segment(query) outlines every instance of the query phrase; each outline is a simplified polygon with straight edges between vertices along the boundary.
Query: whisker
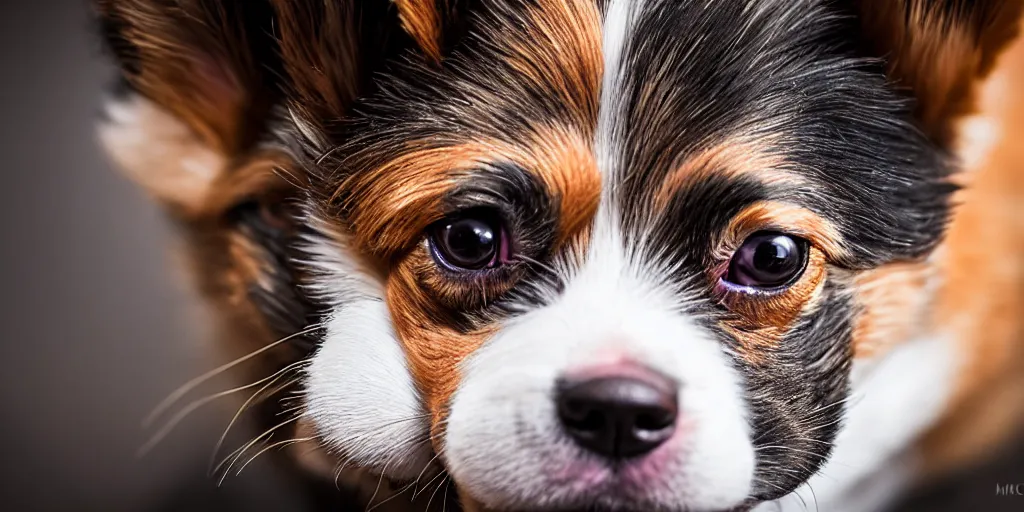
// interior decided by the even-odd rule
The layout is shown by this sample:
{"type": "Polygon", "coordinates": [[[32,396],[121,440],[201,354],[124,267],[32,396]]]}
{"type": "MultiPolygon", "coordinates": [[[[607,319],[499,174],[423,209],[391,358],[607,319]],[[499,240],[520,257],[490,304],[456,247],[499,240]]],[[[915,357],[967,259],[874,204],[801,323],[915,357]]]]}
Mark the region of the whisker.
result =
{"type": "MultiPolygon", "coordinates": [[[[425,484],[424,489],[421,493],[425,491],[432,483],[440,477],[444,476],[448,473],[445,471],[441,471],[425,484]]],[[[414,501],[419,494],[414,494],[412,498],[414,501]]],[[[428,508],[429,510],[429,505],[428,508]]]]}
{"type": "MultiPolygon", "coordinates": [[[[418,487],[418,483],[425,473],[431,466],[439,457],[441,453],[437,453],[426,463],[421,471],[416,478],[413,483],[417,486],[413,493],[413,497],[415,497],[417,493],[418,487]]],[[[429,438],[423,441],[428,443],[430,440],[429,438]]]]}
{"type": "Polygon", "coordinates": [[[394,455],[393,454],[385,464],[380,475],[377,485],[373,493],[368,502],[368,508],[367,507],[366,512],[373,510],[369,506],[372,504],[379,492],[382,484],[384,480],[384,476],[387,472],[387,469],[394,455]]]}
{"type": "Polygon", "coordinates": [[[137,452],[137,457],[143,457],[172,432],[175,427],[193,412],[201,407],[218,399],[262,384],[274,376],[271,376],[252,383],[216,393],[194,401],[174,415],[165,425],[149,438],[147,442],[141,446],[137,452]]]}
{"type": "Polygon", "coordinates": [[[336,490],[340,490],[340,482],[339,482],[341,474],[342,474],[347,466],[349,461],[347,459],[343,459],[338,463],[338,468],[335,473],[335,477],[334,481],[336,490]]]}
{"type": "Polygon", "coordinates": [[[236,477],[239,476],[248,465],[261,455],[270,450],[279,447],[284,447],[289,445],[313,440],[315,438],[309,437],[304,438],[298,438],[279,441],[266,446],[245,462],[238,470],[235,474],[236,477]]]}
{"type": "Polygon", "coordinates": [[[447,500],[449,493],[450,486],[453,480],[449,478],[445,486],[444,495],[444,500],[442,506],[442,512],[447,512],[447,500]]]}
{"type": "MultiPolygon", "coordinates": [[[[428,511],[430,510],[430,506],[438,490],[445,484],[445,479],[438,483],[438,484],[427,503],[427,504],[424,510],[428,511]]],[[[441,474],[445,476],[447,480],[447,472],[443,472],[441,474]]]]}
{"type": "MultiPolygon", "coordinates": [[[[309,360],[302,360],[291,364],[279,370],[265,380],[270,380],[265,385],[258,390],[247,399],[239,408],[231,419],[215,445],[208,464],[208,474],[212,474],[214,464],[218,454],[224,443],[228,434],[240,417],[243,412],[247,410],[250,406],[258,401],[257,397],[259,397],[279,379],[290,372],[300,368],[309,362],[309,360]]],[[[266,396],[273,396],[273,392],[266,396]]]]}
{"type": "MultiPolygon", "coordinates": [[[[379,503],[367,509],[366,512],[371,512],[375,509],[383,505],[408,491],[412,486],[414,484],[408,484],[395,492],[390,496],[386,498],[379,503]]],[[[372,501],[367,504],[372,503],[372,501]]]]}
{"type": "Polygon", "coordinates": [[[249,449],[257,443],[272,436],[274,432],[283,427],[298,420],[301,416],[296,417],[286,420],[273,427],[256,437],[246,444],[228,455],[218,464],[214,470],[214,474],[220,472],[222,467],[231,459],[231,461],[223,471],[222,475],[218,481],[218,487],[223,484],[226,477],[231,471],[232,468],[249,449]]]}
{"type": "Polygon", "coordinates": [[[201,375],[189,381],[173,392],[156,406],[143,420],[143,427],[147,428],[172,405],[201,384],[223,372],[293,339],[313,332],[322,326],[316,324],[298,332],[280,339],[235,360],[220,366],[201,375]]]}
{"type": "Polygon", "coordinates": [[[804,485],[806,485],[810,492],[812,496],[812,499],[814,504],[815,512],[820,512],[819,506],[815,491],[813,489],[809,481],[804,485]]]}

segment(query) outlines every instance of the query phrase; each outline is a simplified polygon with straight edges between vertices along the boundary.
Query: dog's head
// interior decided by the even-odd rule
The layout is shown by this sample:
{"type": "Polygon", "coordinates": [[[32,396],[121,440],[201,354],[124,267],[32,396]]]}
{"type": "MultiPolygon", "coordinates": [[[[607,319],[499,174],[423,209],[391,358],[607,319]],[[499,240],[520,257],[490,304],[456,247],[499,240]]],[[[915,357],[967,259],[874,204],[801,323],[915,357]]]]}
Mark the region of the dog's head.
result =
{"type": "Polygon", "coordinates": [[[970,110],[973,87],[1012,32],[1018,3],[1008,1],[846,0],[665,1],[661,0],[493,0],[301,1],[105,0],[99,8],[133,93],[115,105],[104,135],[115,156],[190,228],[203,286],[220,306],[228,326],[259,346],[316,324],[310,346],[273,363],[276,369],[301,358],[303,402],[299,423],[334,457],[402,482],[443,466],[468,504],[499,510],[559,510],[593,507],[632,510],[725,510],[779,497],[800,485],[826,461],[842,419],[852,361],[899,339],[899,324],[912,322],[919,301],[885,285],[917,280],[950,215],[956,118],[970,110]]]}

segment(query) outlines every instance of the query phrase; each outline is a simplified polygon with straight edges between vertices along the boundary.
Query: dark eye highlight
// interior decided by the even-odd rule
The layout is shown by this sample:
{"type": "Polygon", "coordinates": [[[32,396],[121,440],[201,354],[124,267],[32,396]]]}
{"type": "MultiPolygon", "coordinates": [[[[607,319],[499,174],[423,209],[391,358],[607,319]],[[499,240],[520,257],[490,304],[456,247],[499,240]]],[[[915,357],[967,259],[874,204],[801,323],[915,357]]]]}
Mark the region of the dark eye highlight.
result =
{"type": "Polygon", "coordinates": [[[724,281],[737,286],[759,289],[771,289],[783,287],[792,283],[798,279],[806,267],[808,258],[808,241],[778,232],[759,232],[748,237],[732,257],[724,281]]]}
{"type": "Polygon", "coordinates": [[[508,242],[502,223],[498,221],[497,217],[485,211],[469,212],[448,218],[435,224],[428,233],[428,241],[435,259],[438,263],[455,270],[480,270],[499,266],[508,261],[508,242]]]}

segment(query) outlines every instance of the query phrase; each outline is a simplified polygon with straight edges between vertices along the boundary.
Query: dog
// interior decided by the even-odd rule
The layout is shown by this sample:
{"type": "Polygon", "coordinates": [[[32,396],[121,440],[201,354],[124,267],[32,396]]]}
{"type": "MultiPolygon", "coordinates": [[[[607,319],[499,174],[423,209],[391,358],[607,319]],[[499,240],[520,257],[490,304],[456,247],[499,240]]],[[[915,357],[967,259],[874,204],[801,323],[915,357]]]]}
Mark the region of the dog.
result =
{"type": "Polygon", "coordinates": [[[996,452],[1018,431],[1024,407],[1024,345],[1019,314],[1024,303],[1024,151],[1014,141],[1024,122],[1024,44],[1017,42],[1022,2],[1001,0],[94,0],[99,28],[121,73],[100,128],[100,139],[116,164],[164,206],[184,237],[194,280],[216,317],[221,348],[255,363],[238,374],[263,385],[265,446],[287,447],[285,459],[314,481],[341,480],[365,505],[409,511],[454,506],[470,511],[643,511],[880,510],[907,489],[996,452]],[[287,409],[277,402],[283,389],[299,396],[287,409]]]}

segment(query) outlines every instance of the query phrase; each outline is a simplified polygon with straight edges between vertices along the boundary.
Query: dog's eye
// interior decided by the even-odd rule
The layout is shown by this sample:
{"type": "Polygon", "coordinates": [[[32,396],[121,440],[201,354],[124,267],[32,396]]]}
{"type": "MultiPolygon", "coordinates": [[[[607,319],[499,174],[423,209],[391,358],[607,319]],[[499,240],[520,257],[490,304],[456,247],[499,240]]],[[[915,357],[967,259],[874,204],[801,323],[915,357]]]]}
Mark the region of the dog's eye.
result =
{"type": "Polygon", "coordinates": [[[472,212],[463,215],[449,218],[437,223],[431,228],[428,238],[429,243],[436,260],[447,267],[459,270],[478,270],[495,267],[502,263],[502,257],[506,250],[502,225],[494,217],[483,212],[472,212]]]}
{"type": "Polygon", "coordinates": [[[725,280],[736,285],[761,289],[770,289],[784,286],[796,280],[805,269],[808,257],[808,244],[805,240],[776,232],[758,232],[747,238],[731,259],[725,280]]]}

